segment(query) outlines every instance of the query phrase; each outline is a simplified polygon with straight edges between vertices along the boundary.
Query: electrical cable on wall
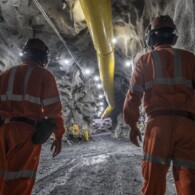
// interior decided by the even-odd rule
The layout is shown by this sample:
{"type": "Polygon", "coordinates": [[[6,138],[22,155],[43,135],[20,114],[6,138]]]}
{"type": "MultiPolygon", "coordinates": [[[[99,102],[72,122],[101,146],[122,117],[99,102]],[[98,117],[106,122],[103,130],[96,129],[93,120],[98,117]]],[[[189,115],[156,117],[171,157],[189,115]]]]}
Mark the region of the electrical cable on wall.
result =
{"type": "Polygon", "coordinates": [[[62,42],[70,55],[77,66],[77,67],[79,70],[81,78],[85,81],[86,79],[82,72],[81,66],[79,64],[76,60],[67,46],[66,42],[65,41],[62,37],[57,29],[50,19],[45,11],[41,5],[37,0],[34,0],[34,2],[37,7],[40,11],[50,26],[54,31],[59,38],[62,42]]]}

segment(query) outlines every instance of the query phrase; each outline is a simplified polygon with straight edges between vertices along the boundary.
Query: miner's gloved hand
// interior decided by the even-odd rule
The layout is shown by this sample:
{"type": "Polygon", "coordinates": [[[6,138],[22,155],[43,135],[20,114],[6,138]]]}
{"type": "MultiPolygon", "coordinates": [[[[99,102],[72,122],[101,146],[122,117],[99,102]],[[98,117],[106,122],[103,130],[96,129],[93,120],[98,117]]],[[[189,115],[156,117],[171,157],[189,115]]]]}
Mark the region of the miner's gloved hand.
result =
{"type": "Polygon", "coordinates": [[[61,138],[57,138],[59,139],[55,139],[52,144],[51,147],[51,151],[53,152],[52,157],[53,155],[53,158],[61,152],[61,142],[62,142],[61,138]]]}
{"type": "Polygon", "coordinates": [[[129,138],[132,143],[139,147],[140,146],[138,140],[139,138],[139,141],[142,141],[141,133],[137,126],[133,126],[135,127],[130,127],[130,129],[129,138]]]}

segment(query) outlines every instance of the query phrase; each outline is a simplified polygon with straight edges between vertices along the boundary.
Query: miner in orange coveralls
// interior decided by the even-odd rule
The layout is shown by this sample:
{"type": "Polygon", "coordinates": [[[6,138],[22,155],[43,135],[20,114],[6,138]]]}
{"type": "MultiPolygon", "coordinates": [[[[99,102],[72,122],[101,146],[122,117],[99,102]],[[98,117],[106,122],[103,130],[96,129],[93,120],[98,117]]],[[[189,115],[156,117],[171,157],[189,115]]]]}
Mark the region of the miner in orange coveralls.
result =
{"type": "Polygon", "coordinates": [[[139,107],[141,103],[142,97],[147,118],[143,148],[142,174],[144,178],[144,183],[142,189],[142,195],[164,195],[166,191],[166,175],[172,161],[173,168],[173,174],[178,195],[195,195],[195,97],[194,93],[195,71],[195,55],[188,51],[174,48],[170,45],[176,44],[177,36],[176,27],[173,21],[168,15],[156,17],[151,23],[148,28],[146,40],[147,45],[152,49],[137,61],[135,69],[130,80],[130,86],[126,95],[126,99],[124,105],[124,120],[130,127],[130,141],[134,144],[138,146],[141,139],[140,131],[136,126],[139,116],[139,107]]]}
{"type": "MultiPolygon", "coordinates": [[[[48,48],[41,39],[29,39],[26,43],[23,49],[22,64],[11,68],[1,74],[0,79],[0,114],[1,118],[0,133],[0,195],[30,195],[35,181],[36,172],[39,162],[41,148],[41,144],[34,143],[32,138],[37,130],[37,124],[42,124],[43,118],[45,122],[53,120],[55,127],[54,129],[55,139],[52,144],[53,157],[60,153],[61,149],[61,139],[65,130],[64,123],[62,116],[62,109],[59,94],[53,74],[45,68],[48,62],[48,48]]],[[[45,130],[49,129],[47,125],[45,130]]],[[[38,128],[40,132],[42,129],[38,128]]]]}

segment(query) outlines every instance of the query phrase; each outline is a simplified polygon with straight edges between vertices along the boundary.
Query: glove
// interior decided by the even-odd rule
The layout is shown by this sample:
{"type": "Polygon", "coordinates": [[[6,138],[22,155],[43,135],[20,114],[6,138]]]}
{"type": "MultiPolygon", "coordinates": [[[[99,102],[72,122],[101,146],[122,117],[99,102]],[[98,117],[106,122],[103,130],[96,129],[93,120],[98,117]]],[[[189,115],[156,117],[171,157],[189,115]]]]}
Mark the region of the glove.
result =
{"type": "Polygon", "coordinates": [[[61,138],[57,138],[59,139],[55,139],[51,145],[51,151],[53,152],[52,156],[53,158],[58,155],[61,151],[61,145],[62,141],[61,138]]]}
{"type": "Polygon", "coordinates": [[[140,146],[138,140],[139,137],[139,141],[142,141],[141,133],[139,129],[138,130],[137,126],[133,126],[135,127],[130,128],[129,138],[132,143],[139,147],[140,146]]]}
{"type": "Polygon", "coordinates": [[[51,118],[47,119],[44,119],[35,126],[36,130],[32,137],[32,142],[35,144],[44,144],[49,138],[54,131],[56,126],[56,124],[55,119],[51,118]]]}

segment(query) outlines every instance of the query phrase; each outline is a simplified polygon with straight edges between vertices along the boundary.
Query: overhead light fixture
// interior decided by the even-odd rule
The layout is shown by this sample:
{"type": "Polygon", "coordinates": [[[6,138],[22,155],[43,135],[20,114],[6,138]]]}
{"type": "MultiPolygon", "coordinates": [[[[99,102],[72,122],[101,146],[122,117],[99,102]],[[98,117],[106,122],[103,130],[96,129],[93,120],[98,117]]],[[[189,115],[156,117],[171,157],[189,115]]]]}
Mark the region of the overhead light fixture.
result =
{"type": "Polygon", "coordinates": [[[23,53],[21,52],[20,51],[19,56],[23,56],[23,53]]]}
{"type": "Polygon", "coordinates": [[[97,86],[98,89],[102,88],[102,86],[103,85],[99,84],[97,86]]]}
{"type": "Polygon", "coordinates": [[[133,63],[132,60],[127,60],[129,61],[126,61],[125,65],[126,67],[130,67],[132,64],[133,63]]]}
{"type": "Polygon", "coordinates": [[[85,69],[85,74],[89,75],[91,72],[89,69],[85,69]]]}
{"type": "Polygon", "coordinates": [[[100,116],[102,113],[103,112],[98,112],[98,116],[100,116]]]}
{"type": "Polygon", "coordinates": [[[113,38],[112,41],[115,45],[117,43],[117,39],[115,38],[113,38]]]}
{"type": "Polygon", "coordinates": [[[99,102],[99,105],[102,106],[104,105],[104,102],[99,102]]]}
{"type": "Polygon", "coordinates": [[[102,99],[103,97],[102,93],[101,95],[100,93],[99,98],[102,99]]]}
{"type": "Polygon", "coordinates": [[[95,76],[94,79],[95,81],[99,81],[100,79],[100,77],[99,76],[95,76]]]}
{"type": "Polygon", "coordinates": [[[62,61],[65,63],[63,64],[69,64],[70,62],[70,60],[66,59],[62,61]]]}

